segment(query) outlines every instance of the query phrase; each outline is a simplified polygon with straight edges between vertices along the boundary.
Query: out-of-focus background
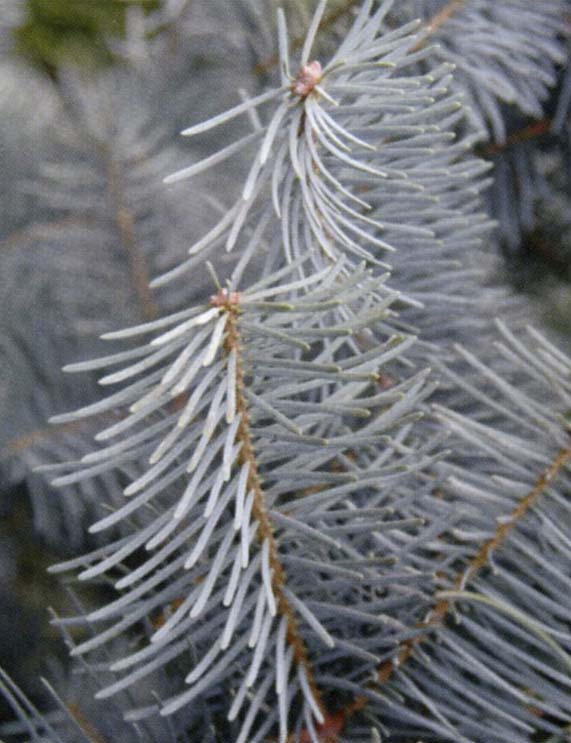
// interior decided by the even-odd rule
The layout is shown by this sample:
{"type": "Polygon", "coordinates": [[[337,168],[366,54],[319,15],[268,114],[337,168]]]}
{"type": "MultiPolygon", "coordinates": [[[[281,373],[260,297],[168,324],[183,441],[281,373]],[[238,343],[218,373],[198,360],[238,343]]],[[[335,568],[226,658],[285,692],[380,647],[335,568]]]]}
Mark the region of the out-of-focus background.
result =
{"type": "MultiPolygon", "coordinates": [[[[254,95],[276,73],[274,21],[278,0],[0,0],[0,507],[0,663],[36,701],[44,696],[38,675],[51,672],[59,675],[66,661],[59,633],[50,627],[47,607],[77,613],[73,592],[45,572],[50,564],[98,544],[85,530],[122,487],[110,477],[96,490],[89,482],[58,493],[51,487],[49,473],[36,472],[37,466],[82,457],[94,432],[88,425],[48,426],[49,416],[86,404],[103,394],[91,375],[69,376],[60,371],[63,365],[101,353],[100,333],[169,312],[210,289],[190,272],[165,289],[149,289],[149,279],[183,262],[191,237],[201,233],[236,187],[239,168],[227,172],[226,182],[164,187],[162,177],[213,144],[207,136],[198,145],[179,138],[180,129],[239,101],[242,89],[254,95]]],[[[483,147],[481,154],[495,162],[504,203],[491,205],[503,227],[494,249],[502,255],[503,280],[538,303],[544,321],[565,336],[571,334],[571,222],[568,156],[546,122],[554,115],[560,91],[554,90],[553,101],[546,104],[546,120],[523,122],[518,118],[504,146],[483,147]]],[[[353,0],[331,0],[321,38],[322,45],[333,44],[358,3],[353,0]]],[[[302,38],[315,3],[311,0],[284,0],[293,40],[302,38]]],[[[104,583],[91,589],[93,602],[107,588],[104,583]]],[[[7,714],[0,701],[0,717],[7,714]]]]}

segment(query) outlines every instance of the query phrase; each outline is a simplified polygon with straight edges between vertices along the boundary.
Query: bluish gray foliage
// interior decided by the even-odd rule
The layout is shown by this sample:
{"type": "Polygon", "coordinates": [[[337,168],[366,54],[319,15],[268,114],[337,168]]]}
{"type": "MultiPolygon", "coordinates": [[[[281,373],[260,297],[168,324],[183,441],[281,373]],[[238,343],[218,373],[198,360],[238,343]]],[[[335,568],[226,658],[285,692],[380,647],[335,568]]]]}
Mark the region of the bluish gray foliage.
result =
{"type": "MultiPolygon", "coordinates": [[[[545,150],[509,130],[512,121],[540,117],[566,57],[570,7],[564,0],[405,2],[367,0],[348,9],[326,0],[315,2],[303,37],[287,26],[304,15],[296,2],[277,12],[277,58],[274,78],[264,2],[211,3],[202,17],[193,4],[172,0],[150,17],[131,11],[128,39],[115,50],[126,62],[95,81],[62,74],[59,89],[64,105],[52,115],[59,135],[32,182],[40,216],[15,237],[31,241],[36,252],[14,250],[3,259],[8,271],[24,275],[36,301],[45,292],[54,311],[42,318],[46,347],[34,340],[29,318],[6,313],[5,346],[13,359],[1,390],[8,403],[17,378],[27,403],[9,414],[14,426],[6,472],[13,479],[29,478],[39,528],[56,541],[64,532],[86,547],[50,570],[72,583],[76,614],[53,618],[70,648],[79,682],[51,690],[55,708],[44,719],[5,674],[0,686],[21,722],[8,728],[33,741],[120,740],[308,743],[430,740],[469,743],[553,743],[569,739],[571,643],[569,496],[571,361],[545,334],[526,326],[534,307],[497,284],[497,234],[516,236],[535,222],[530,192],[540,169],[543,196],[566,187],[544,167],[545,150]],[[212,20],[244,23],[227,35],[213,34],[232,59],[197,74],[194,47],[211,54],[212,20]],[[86,583],[101,588],[101,604],[87,607],[75,596],[86,583]],[[180,143],[172,138],[184,110],[191,120],[180,143]],[[58,520],[44,499],[63,488],[58,520]],[[33,427],[54,411],[52,435],[33,427]],[[57,382],[59,360],[71,376],[57,382]]],[[[564,77],[553,120],[552,160],[565,160],[570,81],[564,77]]],[[[14,291],[8,286],[1,300],[7,308],[14,291]]]]}
{"type": "Polygon", "coordinates": [[[496,141],[504,142],[508,134],[506,117],[501,105],[507,104],[535,119],[541,119],[544,113],[543,105],[557,79],[557,67],[566,61],[566,49],[561,42],[566,33],[567,0],[548,0],[537,5],[521,0],[509,0],[503,3],[481,0],[469,3],[441,0],[405,1],[396,10],[403,17],[415,18],[420,15],[426,22],[434,24],[434,39],[440,46],[435,55],[457,65],[456,84],[468,98],[469,116],[496,141]]]}

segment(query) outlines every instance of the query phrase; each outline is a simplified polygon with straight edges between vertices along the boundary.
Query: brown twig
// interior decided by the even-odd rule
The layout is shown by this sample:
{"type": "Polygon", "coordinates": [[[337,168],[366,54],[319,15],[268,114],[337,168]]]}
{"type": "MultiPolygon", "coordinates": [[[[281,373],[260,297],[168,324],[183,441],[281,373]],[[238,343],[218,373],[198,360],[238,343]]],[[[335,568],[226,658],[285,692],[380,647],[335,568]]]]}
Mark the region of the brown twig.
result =
{"type": "Polygon", "coordinates": [[[241,447],[238,461],[240,465],[249,464],[246,492],[254,492],[252,515],[258,524],[257,537],[260,544],[267,542],[269,546],[269,562],[272,573],[272,589],[276,602],[277,612],[287,621],[286,640],[293,650],[293,659],[296,665],[303,669],[313,696],[325,717],[325,708],[322,701],[322,695],[316,683],[309,659],[308,651],[300,631],[296,613],[285,594],[287,576],[279,555],[273,524],[267,510],[265,493],[259,472],[250,421],[249,410],[245,392],[246,388],[238,323],[239,313],[239,295],[227,293],[223,290],[211,300],[215,305],[223,308],[227,315],[224,348],[226,354],[234,353],[236,357],[236,381],[235,385],[236,411],[241,417],[235,440],[241,443],[241,447]]]}
{"type": "Polygon", "coordinates": [[[485,157],[492,157],[503,152],[512,146],[535,139],[549,132],[552,123],[550,119],[546,118],[538,121],[534,121],[509,135],[504,142],[494,143],[488,143],[481,148],[481,154],[485,157]]]}
{"type": "Polygon", "coordinates": [[[427,24],[426,27],[430,34],[432,34],[437,31],[440,27],[444,25],[447,20],[464,4],[465,0],[450,0],[450,2],[436,14],[432,18],[427,24]]]}
{"type": "Polygon", "coordinates": [[[69,714],[77,724],[88,740],[92,743],[108,743],[108,742],[87,718],[81,709],[77,704],[70,704],[66,706],[66,708],[69,714]]]}
{"type": "Polygon", "coordinates": [[[135,289],[142,315],[145,320],[151,320],[156,318],[158,314],[158,309],[150,288],[150,275],[145,256],[137,246],[135,226],[135,218],[126,201],[122,185],[120,172],[116,161],[108,150],[103,147],[106,165],[107,185],[112,207],[115,211],[115,220],[121,244],[127,255],[135,289]]]}
{"type": "MultiPolygon", "coordinates": [[[[516,525],[525,517],[563,467],[571,458],[571,445],[559,451],[551,464],[538,478],[533,488],[518,504],[506,520],[499,523],[493,536],[482,545],[465,570],[457,574],[452,584],[452,590],[462,590],[468,582],[472,580],[486,567],[493,552],[500,548],[516,525]]],[[[416,645],[422,643],[427,637],[430,629],[443,623],[450,610],[452,603],[451,599],[441,599],[434,607],[420,626],[426,628],[427,632],[403,643],[395,661],[387,661],[378,669],[377,680],[382,683],[386,682],[400,665],[410,658],[416,645]]]]}

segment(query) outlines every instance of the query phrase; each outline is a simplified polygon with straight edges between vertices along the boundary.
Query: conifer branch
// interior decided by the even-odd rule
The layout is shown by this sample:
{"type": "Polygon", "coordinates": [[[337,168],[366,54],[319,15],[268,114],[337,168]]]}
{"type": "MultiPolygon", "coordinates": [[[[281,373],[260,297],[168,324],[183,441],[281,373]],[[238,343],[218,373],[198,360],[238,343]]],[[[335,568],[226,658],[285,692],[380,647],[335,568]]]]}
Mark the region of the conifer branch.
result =
{"type": "MultiPolygon", "coordinates": [[[[388,682],[413,656],[415,649],[428,640],[432,632],[443,626],[452,610],[454,602],[471,582],[477,578],[487,566],[492,565],[492,554],[498,553],[515,530],[520,529],[526,518],[569,464],[571,457],[571,443],[560,448],[526,493],[519,497],[515,505],[507,515],[496,515],[494,532],[474,550],[474,555],[465,558],[465,565],[446,581],[451,589],[435,593],[437,600],[416,627],[416,631],[401,641],[394,656],[381,664],[375,674],[375,681],[370,684],[370,689],[375,690],[388,682]]],[[[502,324],[498,323],[499,328],[508,341],[513,343],[519,364],[525,361],[527,373],[537,373],[562,395],[568,384],[567,377],[570,362],[534,330],[528,331],[539,344],[534,356],[516,340],[502,324]],[[536,364],[537,368],[533,369],[532,364],[536,364]]],[[[547,433],[544,429],[550,425],[545,421],[538,427],[532,402],[526,399],[522,393],[493,373],[489,372],[494,384],[518,409],[524,408],[536,426],[536,436],[547,433]]],[[[336,721],[337,733],[331,739],[336,742],[351,718],[369,705],[370,699],[366,694],[356,695],[350,703],[326,717],[325,726],[336,721]]],[[[548,645],[552,645],[559,657],[568,658],[564,651],[557,648],[557,644],[549,640],[548,645]]],[[[470,353],[462,352],[465,359],[475,365],[480,364],[470,353]]],[[[547,429],[556,441],[561,440],[562,430],[558,432],[547,429]]],[[[461,432],[460,418],[451,413],[451,420],[457,423],[461,432]]],[[[524,616],[524,612],[514,609],[512,617],[524,616]]],[[[503,352],[514,363],[514,358],[506,348],[503,352]]],[[[470,423],[466,421],[466,435],[469,441],[470,423]]],[[[490,405],[495,405],[492,395],[486,395],[490,405]]],[[[451,508],[458,507],[462,504],[451,501],[451,508]]],[[[505,446],[514,446],[507,438],[505,446]]],[[[473,388],[467,383],[467,387],[474,395],[473,388]]],[[[494,428],[489,430],[494,437],[494,428]]],[[[485,436],[482,429],[480,436],[485,436]]]]}
{"type": "MultiPolygon", "coordinates": [[[[166,716],[178,711],[205,689],[213,673],[225,673],[239,688],[229,719],[234,720],[258,674],[263,678],[239,738],[243,742],[275,675],[280,708],[275,717],[285,742],[288,728],[287,696],[302,695],[304,716],[318,725],[326,719],[320,681],[310,654],[322,665],[325,656],[315,656],[315,643],[325,644],[335,664],[341,650],[371,658],[352,639],[353,623],[383,625],[374,610],[385,594],[374,591],[377,571],[354,572],[335,565],[344,555],[368,563],[361,553],[369,542],[370,514],[381,529],[416,529],[423,520],[403,517],[383,523],[392,511],[374,505],[385,478],[407,480],[434,459],[427,451],[412,462],[408,450],[391,458],[388,450],[370,458],[364,452],[397,424],[406,427],[416,416],[414,408],[425,393],[423,375],[378,393],[376,370],[410,346],[412,339],[390,337],[373,351],[360,351],[351,332],[385,316],[393,296],[379,300],[380,280],[362,269],[345,277],[341,260],[336,266],[301,280],[283,281],[296,276],[297,266],[286,267],[243,292],[221,289],[207,305],[110,335],[119,338],[174,326],[138,349],[67,369],[72,371],[107,367],[134,357],[137,362],[100,380],[105,384],[130,379],[170,356],[170,362],[103,402],[57,418],[62,423],[122,406],[131,414],[97,436],[103,441],[140,423],[126,438],[75,463],[49,468],[63,473],[54,483],[67,486],[108,470],[126,458],[143,460],[144,470],[124,491],[131,499],[91,527],[95,533],[129,519],[154,497],[163,514],[105,550],[61,566],[62,571],[95,562],[80,573],[83,580],[111,570],[146,539],[147,549],[162,548],[131,573],[118,580],[119,599],[89,615],[92,621],[115,619],[122,607],[135,603],[127,625],[167,607],[167,611],[151,622],[154,632],[150,645],[113,665],[128,674],[98,693],[103,699],[127,687],[183,649],[180,637],[198,619],[217,628],[217,644],[204,647],[206,628],[194,633],[202,658],[186,679],[191,688],[168,700],[159,712],[166,716]],[[331,470],[330,462],[346,456],[354,440],[348,437],[350,419],[366,448],[345,471],[331,470]],[[230,661],[248,645],[256,650],[250,672],[244,677],[230,661]],[[330,597],[321,593],[325,581],[307,581],[314,564],[317,572],[333,570],[330,597]],[[193,473],[182,494],[165,487],[186,472],[193,473]],[[183,389],[190,395],[185,405],[171,410],[167,403],[183,389]],[[263,648],[276,654],[276,669],[261,664],[263,648]],[[158,592],[153,590],[160,575],[171,577],[158,592]],[[247,594],[249,608],[238,623],[239,612],[247,594]],[[371,488],[372,504],[361,498],[371,488]],[[255,603],[259,607],[253,618],[247,615],[255,603]],[[251,541],[262,545],[253,555],[251,541]],[[148,424],[139,412],[148,411],[148,424]],[[301,393],[314,390],[308,399],[301,393]]],[[[106,629],[73,650],[75,655],[92,651],[126,626],[121,620],[116,628],[106,629]]]]}
{"type": "MultiPolygon", "coordinates": [[[[499,549],[512,531],[526,516],[560,472],[571,460],[571,445],[558,451],[551,464],[538,477],[534,486],[519,502],[506,519],[499,519],[493,537],[484,542],[469,563],[467,568],[458,573],[452,581],[450,590],[451,594],[465,589],[468,583],[476,577],[487,566],[491,554],[499,549]]],[[[375,679],[371,684],[373,688],[388,682],[396,671],[400,669],[412,656],[416,647],[428,640],[431,631],[444,623],[453,605],[454,595],[440,599],[429,612],[426,617],[417,627],[426,630],[403,642],[394,658],[383,662],[376,672],[375,679]]],[[[326,714],[325,721],[318,729],[319,740],[325,743],[337,743],[351,718],[368,707],[369,699],[366,695],[359,695],[341,709],[326,714]]],[[[311,739],[308,732],[300,740],[309,743],[311,739]]]]}
{"type": "MultiPolygon", "coordinates": [[[[487,565],[491,554],[501,546],[511,532],[528,513],[562,469],[571,460],[571,444],[568,447],[560,450],[554,458],[551,464],[538,478],[533,488],[518,504],[511,512],[506,520],[500,519],[493,537],[483,543],[475,555],[469,563],[467,568],[458,573],[452,583],[452,590],[463,590],[469,581],[473,580],[487,565]]],[[[377,673],[377,682],[382,684],[387,682],[396,670],[402,666],[412,655],[415,647],[426,640],[431,629],[443,623],[447,616],[453,603],[451,599],[443,599],[438,601],[419,627],[426,627],[426,633],[418,635],[402,644],[400,651],[396,654],[396,659],[387,661],[380,666],[377,673]]]]}

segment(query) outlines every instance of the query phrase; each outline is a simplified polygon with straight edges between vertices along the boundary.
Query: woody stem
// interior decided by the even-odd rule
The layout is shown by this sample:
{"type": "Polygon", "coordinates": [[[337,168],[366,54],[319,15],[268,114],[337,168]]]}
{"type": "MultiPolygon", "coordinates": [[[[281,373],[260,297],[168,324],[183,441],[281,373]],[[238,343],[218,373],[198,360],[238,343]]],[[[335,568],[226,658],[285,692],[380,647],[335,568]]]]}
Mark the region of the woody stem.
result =
{"type": "Polygon", "coordinates": [[[313,696],[320,710],[324,711],[321,693],[315,681],[315,677],[311,667],[307,648],[300,632],[299,624],[295,611],[286,596],[287,575],[280,559],[274,527],[267,509],[265,496],[256,456],[248,406],[245,393],[246,386],[238,323],[238,308],[231,304],[226,307],[227,319],[224,347],[226,354],[234,353],[236,357],[236,410],[241,416],[236,438],[241,445],[239,460],[239,464],[248,464],[247,492],[253,493],[253,501],[252,514],[258,525],[257,538],[260,544],[269,543],[269,562],[272,573],[272,587],[278,614],[285,618],[287,623],[286,640],[293,650],[293,659],[295,664],[303,669],[313,696]]]}

